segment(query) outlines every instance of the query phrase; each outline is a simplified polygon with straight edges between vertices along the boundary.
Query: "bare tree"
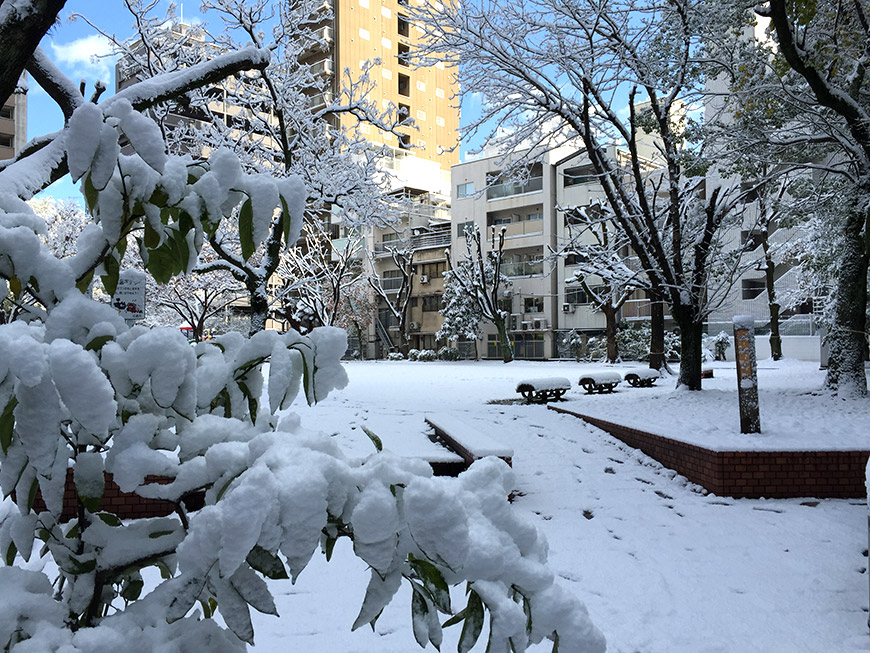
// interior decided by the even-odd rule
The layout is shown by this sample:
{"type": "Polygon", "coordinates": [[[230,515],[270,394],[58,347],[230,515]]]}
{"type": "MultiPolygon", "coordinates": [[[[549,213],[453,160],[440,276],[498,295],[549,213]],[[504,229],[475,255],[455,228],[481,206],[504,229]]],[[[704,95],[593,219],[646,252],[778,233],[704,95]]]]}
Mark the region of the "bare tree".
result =
{"type": "Polygon", "coordinates": [[[721,234],[742,218],[742,190],[732,185],[714,189],[706,185],[697,127],[686,111],[703,93],[702,71],[694,64],[698,44],[695,6],[682,2],[596,2],[592,0],[523,0],[504,4],[489,1],[456,5],[427,5],[413,11],[432,41],[418,58],[422,65],[436,58],[457,67],[463,94],[478,94],[485,100],[481,116],[470,125],[470,131],[484,134],[488,143],[507,151],[538,144],[555,145],[581,139],[612,214],[613,224],[625,235],[655,296],[666,301],[681,332],[682,356],[678,384],[694,390],[701,389],[701,344],[703,323],[708,314],[723,302],[738,273],[738,257],[729,251],[721,234]]]}
{"type": "MultiPolygon", "coordinates": [[[[410,342],[408,332],[408,317],[411,297],[416,270],[414,258],[415,252],[409,244],[402,248],[395,246],[387,246],[386,250],[391,256],[394,266],[399,272],[399,288],[386,287],[383,279],[373,273],[368,278],[369,285],[389,310],[396,322],[400,338],[400,351],[406,355],[410,349],[410,342]]],[[[368,252],[370,270],[375,270],[374,255],[368,252]]]]}
{"type": "Polygon", "coordinates": [[[476,307],[476,313],[483,319],[494,325],[497,331],[502,358],[505,363],[513,361],[513,348],[508,332],[509,311],[504,310],[501,305],[505,290],[510,287],[511,281],[501,272],[506,228],[502,227],[498,232],[493,229],[489,251],[483,253],[480,230],[476,227],[472,230],[466,229],[466,250],[463,260],[452,265],[449,254],[447,258],[450,268],[446,276],[445,283],[456,288],[455,292],[465,294],[476,307]]]}

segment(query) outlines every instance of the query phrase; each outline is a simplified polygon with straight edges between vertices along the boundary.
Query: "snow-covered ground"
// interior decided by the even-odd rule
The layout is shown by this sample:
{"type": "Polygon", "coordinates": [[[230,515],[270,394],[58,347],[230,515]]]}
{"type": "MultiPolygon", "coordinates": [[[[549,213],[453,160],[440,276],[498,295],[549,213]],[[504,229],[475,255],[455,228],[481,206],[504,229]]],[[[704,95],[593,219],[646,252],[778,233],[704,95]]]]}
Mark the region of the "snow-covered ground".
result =
{"type": "MultiPolygon", "coordinates": [[[[630,652],[771,651],[869,651],[866,504],[857,500],[737,500],[709,495],[651,459],[577,419],[534,405],[513,403],[517,380],[567,375],[575,386],[559,405],[712,447],[870,448],[870,405],[865,401],[844,401],[819,393],[824,375],[811,363],[759,361],[762,436],[740,436],[733,364],[719,364],[702,393],[674,392],[672,379],[664,379],[654,388],[631,388],[623,383],[613,395],[584,395],[575,383],[588,364],[517,362],[506,365],[497,362],[455,363],[367,362],[347,364],[351,384],[315,407],[295,406],[305,425],[336,435],[351,457],[368,455],[374,448],[359,426],[364,425],[379,435],[385,447],[403,455],[430,450],[423,419],[428,412],[453,412],[514,449],[517,496],[514,508],[528,515],[548,536],[552,568],[586,604],[595,623],[607,636],[609,650],[630,652]]],[[[341,542],[329,564],[318,555],[293,586],[286,581],[272,584],[282,618],[256,615],[256,650],[403,653],[418,650],[411,629],[409,590],[404,587],[374,628],[349,632],[363,597],[369,573],[341,542]]],[[[456,650],[457,627],[446,630],[442,651],[456,650]]],[[[464,606],[462,590],[455,592],[454,606],[464,606]]],[[[483,637],[474,651],[486,649],[483,637]]]]}

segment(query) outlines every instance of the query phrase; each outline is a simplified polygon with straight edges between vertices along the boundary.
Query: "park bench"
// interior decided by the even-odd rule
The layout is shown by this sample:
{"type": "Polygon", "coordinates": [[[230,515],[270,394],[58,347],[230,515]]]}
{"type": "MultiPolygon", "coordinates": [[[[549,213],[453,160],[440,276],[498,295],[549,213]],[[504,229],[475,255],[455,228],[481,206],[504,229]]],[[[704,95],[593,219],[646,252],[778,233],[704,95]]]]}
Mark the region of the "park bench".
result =
{"type": "Polygon", "coordinates": [[[562,377],[552,377],[519,381],[515,389],[529,402],[545,403],[550,400],[559,400],[570,389],[571,384],[569,379],[562,377]]]}
{"type": "Polygon", "coordinates": [[[496,456],[511,465],[513,453],[513,449],[498,442],[461,418],[445,413],[435,413],[428,416],[424,419],[434,430],[434,435],[429,435],[430,439],[441,444],[461,457],[465,463],[466,467],[476,460],[488,456],[496,456]]]}
{"type": "Polygon", "coordinates": [[[623,379],[633,387],[652,387],[656,380],[660,378],[660,373],[656,370],[648,368],[639,368],[627,369],[623,374],[623,379]]]}
{"type": "Polygon", "coordinates": [[[607,393],[612,392],[617,385],[623,380],[619,373],[607,371],[599,371],[586,373],[580,377],[579,384],[589,395],[595,392],[602,393],[607,393]]]}

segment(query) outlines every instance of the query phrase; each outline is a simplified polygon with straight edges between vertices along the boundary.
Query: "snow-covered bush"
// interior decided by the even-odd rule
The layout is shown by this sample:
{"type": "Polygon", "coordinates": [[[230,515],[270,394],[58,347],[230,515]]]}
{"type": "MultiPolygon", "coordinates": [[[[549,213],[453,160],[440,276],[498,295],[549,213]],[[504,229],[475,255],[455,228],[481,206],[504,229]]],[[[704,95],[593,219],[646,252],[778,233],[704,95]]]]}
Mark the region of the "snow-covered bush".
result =
{"type": "MultiPolygon", "coordinates": [[[[617,333],[617,341],[620,355],[623,360],[630,360],[645,361],[649,360],[650,350],[651,329],[648,323],[640,323],[624,328],[620,328],[617,333]]],[[[680,360],[680,337],[672,331],[665,331],[665,360],[670,361],[680,360]]]]}
{"type": "Polygon", "coordinates": [[[412,348],[408,352],[407,360],[414,361],[418,360],[419,354],[420,354],[420,350],[412,348]]]}
{"type": "Polygon", "coordinates": [[[321,327],[306,334],[263,331],[250,338],[232,332],[191,347],[176,328],[129,327],[111,307],[82,294],[96,274],[111,293],[122,266],[128,234],[141,234],[140,247],[146,269],[160,281],[193,267],[204,238],[227,216],[237,215],[243,252],[255,251],[277,211],[288,243],[299,237],[305,190],[297,177],[278,179],[244,173],[235,155],[217,149],[207,161],[167,156],[158,127],[140,111],[152,100],[220,76],[264,65],[269,52],[250,50],[228,54],[177,75],[132,85],[99,104],[87,103],[69,79],[55,80],[75,107],[66,127],[0,171],[0,294],[29,300],[29,319],[0,325],[0,523],[1,647],[17,651],[74,653],[135,647],[142,651],[243,651],[254,635],[249,609],[277,614],[266,579],[297,578],[319,546],[329,556],[338,537],[351,537],[355,553],[371,567],[371,578],[355,627],[374,622],[404,580],[411,584],[414,634],[421,646],[442,641],[439,614],[453,615],[448,586],[468,582],[468,605],[449,621],[464,622],[461,649],[474,645],[490,612],[490,650],[521,650],[546,638],[557,639],[561,651],[603,650],[604,642],[579,601],[556,584],[546,564],[546,543],[535,527],[511,509],[505,498],[514,485],[510,468],[496,459],[480,461],[458,479],[435,479],[428,464],[379,452],[362,462],[350,463],[329,437],[306,430],[297,415],[283,411],[300,394],[312,404],[347,382],[340,360],[348,345],[343,330],[321,327]],[[73,257],[56,258],[39,237],[46,227],[23,200],[52,181],[59,158],[82,185],[91,222],[80,234],[73,257]],[[100,505],[109,474],[123,492],[169,502],[175,510],[170,516],[125,521],[100,505]],[[42,572],[22,568],[35,554],[52,558],[42,572]],[[64,513],[66,483],[72,482],[75,511],[64,513]],[[156,586],[145,585],[143,572],[152,567],[161,573],[156,586]],[[205,507],[189,511],[186,498],[201,496],[205,507]],[[136,154],[120,154],[122,134],[136,154]]]}
{"type": "Polygon", "coordinates": [[[398,361],[405,360],[405,359],[404,355],[400,352],[390,352],[387,356],[387,360],[394,361],[398,361]]]}
{"type": "Polygon", "coordinates": [[[731,344],[730,338],[725,331],[721,331],[714,336],[705,335],[702,344],[705,355],[711,353],[710,359],[718,361],[722,361],[726,360],[726,353],[731,344]]]}
{"type": "Polygon", "coordinates": [[[456,361],[461,360],[462,356],[461,353],[457,347],[442,346],[437,353],[437,357],[439,360],[450,361],[456,361]]]}
{"type": "Polygon", "coordinates": [[[430,349],[425,349],[418,352],[417,360],[423,362],[429,362],[437,360],[438,357],[435,351],[430,349]]]}
{"type": "Polygon", "coordinates": [[[564,356],[568,356],[572,357],[579,362],[584,354],[586,348],[586,344],[581,334],[575,330],[572,330],[564,335],[560,344],[560,354],[564,356]]]}

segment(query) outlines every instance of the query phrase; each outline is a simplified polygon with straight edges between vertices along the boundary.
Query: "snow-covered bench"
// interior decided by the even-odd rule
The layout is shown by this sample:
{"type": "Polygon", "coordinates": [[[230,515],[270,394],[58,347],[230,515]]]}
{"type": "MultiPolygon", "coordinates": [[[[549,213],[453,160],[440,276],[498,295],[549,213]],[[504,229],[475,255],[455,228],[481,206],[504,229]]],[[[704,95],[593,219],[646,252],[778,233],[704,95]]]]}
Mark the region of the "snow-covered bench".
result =
{"type": "Polygon", "coordinates": [[[517,384],[516,389],[527,401],[534,402],[545,403],[551,399],[558,400],[572,387],[569,379],[562,377],[550,377],[544,378],[525,380],[521,381],[517,384]]]}
{"type": "Polygon", "coordinates": [[[585,372],[579,379],[579,385],[589,394],[596,392],[603,393],[608,392],[612,392],[617,385],[623,380],[619,373],[607,371],[585,372]]]}
{"type": "Polygon", "coordinates": [[[626,370],[623,374],[623,379],[633,387],[652,387],[657,379],[660,378],[660,373],[656,370],[639,367],[626,370]]]}
{"type": "Polygon", "coordinates": [[[444,446],[457,454],[469,465],[476,460],[488,456],[496,456],[511,465],[514,450],[510,447],[502,445],[487,435],[479,431],[475,426],[456,416],[445,413],[435,413],[428,416],[424,419],[434,430],[434,434],[429,438],[440,443],[444,446]]]}

